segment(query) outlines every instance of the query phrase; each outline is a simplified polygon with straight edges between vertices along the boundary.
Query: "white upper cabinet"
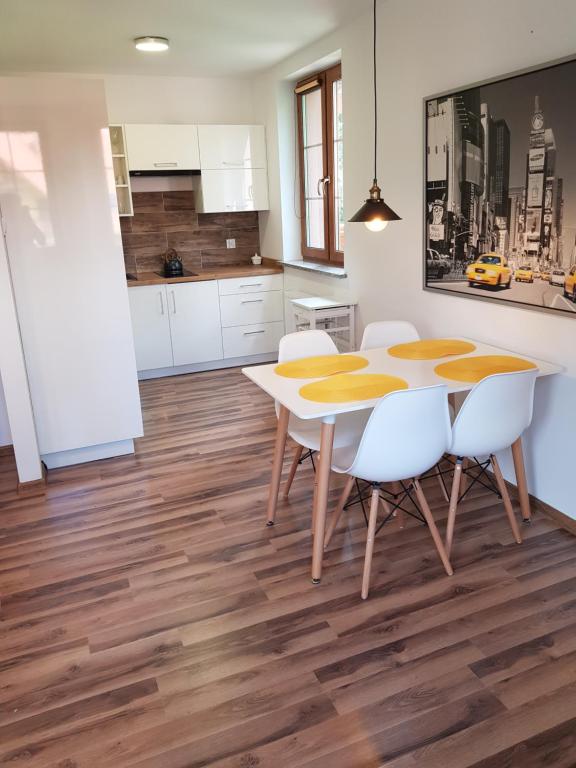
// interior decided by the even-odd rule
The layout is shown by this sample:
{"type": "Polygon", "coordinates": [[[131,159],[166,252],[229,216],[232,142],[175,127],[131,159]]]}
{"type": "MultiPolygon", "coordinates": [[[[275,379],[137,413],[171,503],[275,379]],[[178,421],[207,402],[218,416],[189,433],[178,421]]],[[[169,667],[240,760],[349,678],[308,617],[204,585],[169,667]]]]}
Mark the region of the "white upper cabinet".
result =
{"type": "Polygon", "coordinates": [[[258,125],[199,125],[198,130],[201,166],[202,170],[256,169],[266,169],[266,147],[264,126],[258,125]]]}
{"type": "Polygon", "coordinates": [[[149,171],[200,170],[200,156],[198,144],[198,127],[194,125],[170,124],[125,124],[125,132],[128,156],[129,171],[149,171]]]}
{"type": "Polygon", "coordinates": [[[230,170],[202,170],[201,181],[197,202],[197,211],[205,213],[267,210],[269,206],[268,197],[267,174],[265,169],[234,169],[230,170]]]}

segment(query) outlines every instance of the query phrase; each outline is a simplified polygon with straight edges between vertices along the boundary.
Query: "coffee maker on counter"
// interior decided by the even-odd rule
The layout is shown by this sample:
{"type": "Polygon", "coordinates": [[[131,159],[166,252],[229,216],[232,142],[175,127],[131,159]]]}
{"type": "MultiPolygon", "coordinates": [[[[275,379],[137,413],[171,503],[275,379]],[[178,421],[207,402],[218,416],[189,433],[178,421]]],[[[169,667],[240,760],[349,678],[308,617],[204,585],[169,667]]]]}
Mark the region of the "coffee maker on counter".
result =
{"type": "Polygon", "coordinates": [[[166,253],[164,259],[164,277],[169,278],[182,277],[184,273],[183,268],[183,264],[175,249],[169,249],[166,253]]]}

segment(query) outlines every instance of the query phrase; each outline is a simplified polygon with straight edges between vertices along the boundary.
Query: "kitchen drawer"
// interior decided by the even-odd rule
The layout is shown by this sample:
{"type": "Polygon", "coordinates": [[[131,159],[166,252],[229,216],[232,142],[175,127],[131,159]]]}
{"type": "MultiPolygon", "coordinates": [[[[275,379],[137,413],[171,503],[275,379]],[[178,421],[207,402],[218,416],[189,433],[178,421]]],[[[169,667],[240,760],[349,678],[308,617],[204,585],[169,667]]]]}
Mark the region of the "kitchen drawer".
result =
{"type": "Polygon", "coordinates": [[[271,291],[264,293],[240,294],[220,296],[220,311],[222,327],[227,327],[249,325],[279,321],[283,320],[283,291],[271,291]]]}
{"type": "Polygon", "coordinates": [[[249,293],[253,292],[280,291],[283,289],[283,273],[272,275],[265,275],[223,279],[218,281],[219,294],[222,295],[249,293]]]}
{"type": "Polygon", "coordinates": [[[284,334],[284,322],[272,322],[272,323],[223,328],[222,332],[223,336],[224,358],[230,358],[241,357],[260,354],[273,353],[278,351],[279,342],[284,334]]]}

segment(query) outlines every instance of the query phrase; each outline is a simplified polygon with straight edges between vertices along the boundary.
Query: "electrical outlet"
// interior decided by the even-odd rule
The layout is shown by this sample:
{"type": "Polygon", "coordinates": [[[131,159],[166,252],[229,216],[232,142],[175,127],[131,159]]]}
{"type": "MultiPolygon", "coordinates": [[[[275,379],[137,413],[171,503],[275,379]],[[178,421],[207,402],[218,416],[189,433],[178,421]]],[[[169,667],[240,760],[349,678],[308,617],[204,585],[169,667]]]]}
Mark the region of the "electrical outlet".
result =
{"type": "Polygon", "coordinates": [[[234,249],[236,246],[236,242],[234,238],[228,238],[230,239],[226,239],[226,247],[229,249],[234,249]]]}

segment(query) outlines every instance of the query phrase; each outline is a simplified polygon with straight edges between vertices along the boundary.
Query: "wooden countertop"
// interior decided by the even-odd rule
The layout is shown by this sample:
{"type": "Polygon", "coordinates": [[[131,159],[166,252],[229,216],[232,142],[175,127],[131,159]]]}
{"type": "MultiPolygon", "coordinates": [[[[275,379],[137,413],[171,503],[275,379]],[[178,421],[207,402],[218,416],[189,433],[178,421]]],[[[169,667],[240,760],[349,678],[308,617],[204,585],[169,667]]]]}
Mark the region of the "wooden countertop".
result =
{"type": "Polygon", "coordinates": [[[202,281],[231,278],[279,274],[283,272],[282,263],[271,260],[264,260],[261,265],[235,265],[196,270],[195,274],[181,277],[165,278],[153,272],[141,272],[136,279],[127,278],[128,287],[202,281]]]}

